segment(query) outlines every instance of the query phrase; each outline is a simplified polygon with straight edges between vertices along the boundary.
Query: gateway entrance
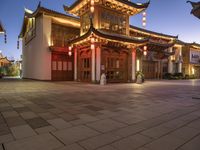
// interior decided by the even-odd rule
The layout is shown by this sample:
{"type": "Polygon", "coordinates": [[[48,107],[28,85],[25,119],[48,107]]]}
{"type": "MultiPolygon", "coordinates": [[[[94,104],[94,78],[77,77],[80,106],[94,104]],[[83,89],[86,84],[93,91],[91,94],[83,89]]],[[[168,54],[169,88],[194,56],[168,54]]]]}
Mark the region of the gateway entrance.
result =
{"type": "Polygon", "coordinates": [[[68,56],[70,55],[63,53],[65,54],[61,53],[52,53],[52,80],[55,81],[72,81],[74,80],[73,61],[73,56],[68,56]]]}

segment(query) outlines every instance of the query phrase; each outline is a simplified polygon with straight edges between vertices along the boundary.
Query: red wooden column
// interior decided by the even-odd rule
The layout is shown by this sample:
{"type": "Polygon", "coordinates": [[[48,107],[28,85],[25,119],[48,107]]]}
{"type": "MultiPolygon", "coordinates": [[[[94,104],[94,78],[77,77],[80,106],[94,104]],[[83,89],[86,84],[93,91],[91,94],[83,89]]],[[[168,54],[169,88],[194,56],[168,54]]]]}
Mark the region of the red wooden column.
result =
{"type": "Polygon", "coordinates": [[[136,79],[136,51],[134,48],[132,51],[132,81],[135,81],[136,79]]]}

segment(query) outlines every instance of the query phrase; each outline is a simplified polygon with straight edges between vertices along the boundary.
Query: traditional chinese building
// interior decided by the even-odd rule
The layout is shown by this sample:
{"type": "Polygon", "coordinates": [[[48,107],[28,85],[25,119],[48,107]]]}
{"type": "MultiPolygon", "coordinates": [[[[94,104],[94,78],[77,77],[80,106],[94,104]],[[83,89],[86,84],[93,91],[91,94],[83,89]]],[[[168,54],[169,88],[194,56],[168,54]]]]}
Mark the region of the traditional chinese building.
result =
{"type": "Polygon", "coordinates": [[[182,45],[177,42],[177,36],[168,35],[150,31],[133,26],[129,24],[129,18],[144,11],[148,8],[149,3],[140,4],[125,0],[78,0],[69,7],[64,6],[65,12],[75,15],[75,17],[44,8],[39,5],[37,9],[33,12],[29,10],[25,11],[23,26],[20,35],[23,45],[22,65],[24,78],[28,78],[42,80],[73,80],[77,81],[98,83],[102,74],[106,72],[108,82],[134,82],[136,78],[136,72],[141,71],[145,74],[145,78],[150,79],[157,79],[162,78],[163,74],[166,73],[182,72],[182,63],[181,59],[182,51],[182,45]],[[174,56],[178,60],[174,62],[174,56]]]}
{"type": "Polygon", "coordinates": [[[9,61],[7,57],[4,57],[2,53],[0,51],[0,68],[3,67],[5,67],[11,65],[12,62],[10,60],[9,61]]]}
{"type": "Polygon", "coordinates": [[[4,35],[5,31],[5,30],[1,22],[0,23],[0,34],[3,33],[4,35]]]}
{"type": "Polygon", "coordinates": [[[198,18],[200,19],[200,2],[194,2],[188,1],[186,2],[190,2],[193,8],[191,12],[191,14],[192,14],[198,18]]]}
{"type": "Polygon", "coordinates": [[[200,78],[200,45],[196,43],[189,43],[191,44],[187,44],[184,46],[183,53],[183,73],[184,75],[193,76],[196,78],[200,78]]]}

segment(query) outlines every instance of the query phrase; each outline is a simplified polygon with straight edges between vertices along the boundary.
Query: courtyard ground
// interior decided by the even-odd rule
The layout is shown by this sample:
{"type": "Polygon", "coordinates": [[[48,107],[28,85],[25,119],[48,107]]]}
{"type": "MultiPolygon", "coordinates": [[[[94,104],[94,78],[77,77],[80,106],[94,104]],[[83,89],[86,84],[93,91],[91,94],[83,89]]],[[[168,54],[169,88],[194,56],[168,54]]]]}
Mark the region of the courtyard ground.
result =
{"type": "Polygon", "coordinates": [[[71,82],[44,82],[25,80],[18,80],[11,79],[7,80],[0,80],[0,150],[200,150],[200,80],[178,81],[148,81],[144,84],[140,85],[134,84],[111,84],[104,86],[71,82]]]}

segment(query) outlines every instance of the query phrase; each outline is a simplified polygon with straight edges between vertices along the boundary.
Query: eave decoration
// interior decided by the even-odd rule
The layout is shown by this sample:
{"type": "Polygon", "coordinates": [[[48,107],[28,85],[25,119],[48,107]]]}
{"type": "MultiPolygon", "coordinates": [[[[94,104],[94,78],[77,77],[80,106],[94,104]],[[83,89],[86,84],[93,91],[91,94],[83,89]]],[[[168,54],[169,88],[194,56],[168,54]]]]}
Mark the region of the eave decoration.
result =
{"type": "Polygon", "coordinates": [[[192,14],[196,17],[200,19],[200,2],[196,2],[188,1],[186,2],[189,3],[192,5],[193,9],[191,10],[191,14],[192,14]]]}
{"type": "Polygon", "coordinates": [[[4,34],[4,42],[7,43],[7,36],[6,31],[3,26],[1,22],[0,23],[0,35],[1,33],[4,34]]]}

